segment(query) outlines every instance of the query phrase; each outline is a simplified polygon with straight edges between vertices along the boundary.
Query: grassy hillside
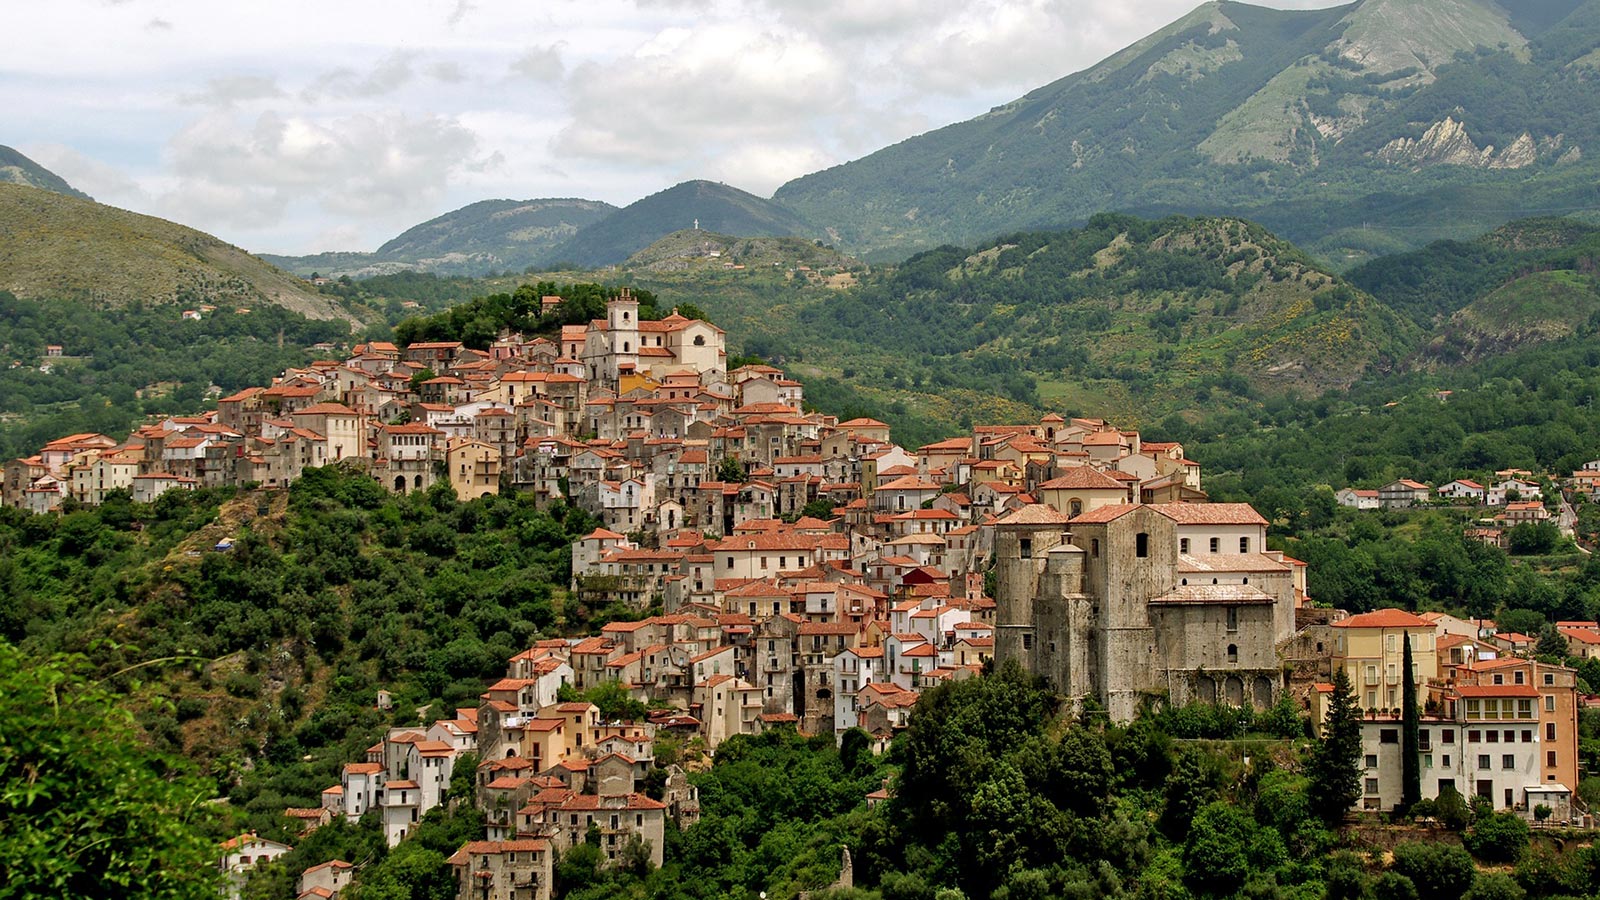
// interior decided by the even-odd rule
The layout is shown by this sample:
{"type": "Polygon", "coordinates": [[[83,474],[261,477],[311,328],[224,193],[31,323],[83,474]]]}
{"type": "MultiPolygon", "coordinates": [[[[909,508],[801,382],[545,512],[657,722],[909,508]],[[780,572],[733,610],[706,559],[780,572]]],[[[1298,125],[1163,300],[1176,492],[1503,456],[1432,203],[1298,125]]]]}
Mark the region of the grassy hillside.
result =
{"type": "Polygon", "coordinates": [[[860,262],[812,240],[792,237],[737,237],[704,230],[687,229],[671,233],[632,255],[621,266],[631,274],[763,269],[776,268],[788,272],[802,266],[818,272],[847,272],[864,268],[860,262]]]}
{"type": "Polygon", "coordinates": [[[707,181],[688,181],[640,200],[579,232],[552,252],[549,259],[589,266],[617,265],[667,234],[696,226],[717,233],[752,237],[769,236],[813,235],[817,230],[787,209],[736,188],[707,181]]]}
{"type": "Polygon", "coordinates": [[[59,176],[43,167],[13,148],[0,145],[0,183],[9,183],[33,187],[87,200],[93,199],[74,188],[59,176]]]}
{"type": "Polygon", "coordinates": [[[302,281],[241,250],[211,236],[171,222],[35,188],[0,183],[0,288],[26,299],[77,299],[101,306],[122,306],[134,303],[209,303],[230,308],[267,303],[316,319],[354,318],[333,300],[310,290],[302,281]]]}
{"type": "Polygon", "coordinates": [[[774,198],[822,228],[841,248],[876,260],[945,242],[972,243],[1013,229],[1068,226],[1108,207],[1152,216],[1176,211],[1250,217],[1341,265],[1491,228],[1519,211],[1600,206],[1595,187],[1600,131],[1591,112],[1600,1],[1576,0],[1501,4],[1486,0],[1362,0],[1329,9],[1282,11],[1229,2],[1212,2],[1102,62],[971,120],[940,129],[780,187],[774,198]]]}

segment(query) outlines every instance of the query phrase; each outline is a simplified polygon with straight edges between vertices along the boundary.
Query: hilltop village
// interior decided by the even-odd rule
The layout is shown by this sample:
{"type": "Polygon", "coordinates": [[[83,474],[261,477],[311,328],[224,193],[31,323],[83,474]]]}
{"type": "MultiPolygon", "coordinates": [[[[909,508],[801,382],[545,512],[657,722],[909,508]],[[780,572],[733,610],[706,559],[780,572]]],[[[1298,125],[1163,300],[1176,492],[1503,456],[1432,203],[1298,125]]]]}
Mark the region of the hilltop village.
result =
{"type": "MultiPolygon", "coordinates": [[[[393,728],[305,807],[285,811],[309,830],[339,817],[377,816],[392,846],[444,799],[460,761],[477,760],[472,779],[485,833],[452,856],[462,898],[549,898],[555,855],[596,837],[608,860],[662,860],[667,820],[686,826],[699,814],[697,793],[683,766],[657,761],[656,740],[668,734],[712,754],[730,736],[783,728],[838,737],[859,727],[881,753],[905,725],[922,691],[1011,661],[1045,677],[1070,703],[1127,723],[1151,702],[1211,702],[1264,709],[1286,701],[1322,721],[1336,669],[1345,669],[1364,715],[1364,809],[1390,809],[1399,799],[1400,660],[1408,643],[1427,709],[1422,735],[1426,797],[1452,787],[1528,817],[1544,807],[1560,822],[1577,820],[1577,691],[1573,670],[1532,660],[1531,638],[1496,634],[1492,624],[1388,609],[1351,616],[1312,603],[1305,564],[1267,547],[1268,521],[1247,504],[1208,503],[1199,466],[1178,443],[1149,441],[1106,420],[1048,415],[1036,422],[989,426],[913,449],[896,445],[885,423],[805,411],[803,386],[772,365],[728,367],[724,332],[679,314],[644,322],[626,291],[607,303],[606,317],[541,338],[507,334],[482,351],[455,342],[369,343],[219,400],[215,412],[152,423],[120,441],[98,433],[66,436],[5,465],[3,503],[43,514],[127,490],[138,503],[206,485],[286,489],[308,468],[336,465],[367,473],[387,490],[407,494],[447,483],[462,500],[504,491],[578,505],[603,523],[571,547],[570,591],[577,597],[630,606],[638,615],[589,635],[541,640],[512,658],[477,704],[425,725],[393,728]],[[609,685],[638,703],[644,715],[610,719],[581,695],[609,685]]],[[[290,848],[252,834],[224,844],[221,866],[236,877],[290,848]]],[[[353,864],[335,860],[301,874],[301,896],[334,897],[350,880],[353,864]]],[[[1600,655],[1600,625],[1568,621],[1559,628],[1584,655],[1600,655]]]]}

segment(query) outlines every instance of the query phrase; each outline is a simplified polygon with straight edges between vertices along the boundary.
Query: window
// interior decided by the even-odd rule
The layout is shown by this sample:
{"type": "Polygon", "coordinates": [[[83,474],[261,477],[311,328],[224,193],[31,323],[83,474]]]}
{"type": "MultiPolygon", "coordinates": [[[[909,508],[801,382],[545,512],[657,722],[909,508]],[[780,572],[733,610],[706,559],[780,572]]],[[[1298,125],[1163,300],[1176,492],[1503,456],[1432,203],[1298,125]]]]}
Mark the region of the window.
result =
{"type": "Polygon", "coordinates": [[[1237,645],[1231,644],[1227,648],[1227,660],[1231,663],[1238,663],[1238,650],[1237,645]]]}
{"type": "Polygon", "coordinates": [[[1442,766],[1448,769],[1451,765],[1451,756],[1448,754],[1444,754],[1442,757],[1442,766]]]}
{"type": "Polygon", "coordinates": [[[1520,670],[1514,673],[1514,683],[1519,685],[1523,684],[1525,680],[1524,675],[1525,673],[1520,670]]]}
{"type": "Polygon", "coordinates": [[[1250,537],[1241,537],[1239,540],[1239,553],[1244,554],[1250,552],[1250,537]]]}
{"type": "Polygon", "coordinates": [[[1025,632],[1022,636],[1022,645],[1024,650],[1031,650],[1033,646],[1033,635],[1025,632]]]}
{"type": "Polygon", "coordinates": [[[1515,767],[1515,757],[1511,754],[1503,754],[1501,762],[1503,770],[1513,770],[1515,767]]]}
{"type": "Polygon", "coordinates": [[[1486,754],[1480,754],[1477,759],[1477,769],[1488,769],[1491,767],[1490,756],[1486,754]]]}
{"type": "Polygon", "coordinates": [[[1545,732],[1545,740],[1550,741],[1556,740],[1556,727],[1555,723],[1546,723],[1545,732]]]}
{"type": "Polygon", "coordinates": [[[1229,632],[1238,631],[1238,608],[1230,606],[1226,608],[1226,627],[1229,632]]]}
{"type": "Polygon", "coordinates": [[[1544,685],[1549,686],[1554,686],[1554,677],[1553,673],[1544,673],[1543,680],[1544,685]]]}
{"type": "Polygon", "coordinates": [[[1453,744],[1455,741],[1455,733],[1453,729],[1447,729],[1442,729],[1442,743],[1447,744],[1453,744]]]}
{"type": "Polygon", "coordinates": [[[1556,751],[1546,751],[1546,766],[1554,768],[1557,764],[1557,756],[1556,751]]]}
{"type": "Polygon", "coordinates": [[[1385,744],[1399,744],[1399,729],[1386,728],[1380,730],[1380,743],[1385,744]]]}
{"type": "Polygon", "coordinates": [[[1136,557],[1141,558],[1147,558],[1149,554],[1149,533],[1141,532],[1136,535],[1136,557]]]}
{"type": "Polygon", "coordinates": [[[1214,553],[1218,553],[1220,550],[1220,539],[1215,537],[1209,538],[1209,552],[1214,553]]]}
{"type": "Polygon", "coordinates": [[[1378,756],[1375,754],[1366,754],[1364,763],[1365,767],[1370,769],[1378,767],[1378,756]]]}
{"type": "Polygon", "coordinates": [[[1187,554],[1190,552],[1190,538],[1180,538],[1180,553],[1187,554]]]}
{"type": "Polygon", "coordinates": [[[1500,673],[1493,674],[1492,680],[1494,685],[1504,685],[1504,676],[1500,673]]]}
{"type": "Polygon", "coordinates": [[[1028,559],[1032,557],[1031,539],[1027,538],[1023,538],[1019,540],[1020,557],[1024,559],[1028,559]]]}
{"type": "Polygon", "coordinates": [[[1487,743],[1498,743],[1499,741],[1500,732],[1496,730],[1490,730],[1486,732],[1487,743]]]}
{"type": "Polygon", "coordinates": [[[1076,517],[1082,514],[1082,501],[1075,499],[1070,501],[1070,514],[1072,517],[1076,517]]]}
{"type": "Polygon", "coordinates": [[[1530,719],[1534,718],[1533,703],[1532,699],[1519,699],[1517,702],[1517,718],[1522,719],[1530,719]]]}
{"type": "Polygon", "coordinates": [[[1385,636],[1385,647],[1387,652],[1395,652],[1397,649],[1397,636],[1393,634],[1389,634],[1385,636]]]}
{"type": "Polygon", "coordinates": [[[1544,697],[1544,707],[1547,712],[1555,712],[1555,697],[1552,695],[1548,695],[1544,697]]]}
{"type": "Polygon", "coordinates": [[[1524,729],[1521,733],[1522,742],[1529,743],[1533,741],[1533,731],[1530,729],[1524,729]]]}
{"type": "Polygon", "coordinates": [[[1098,539],[1091,539],[1091,556],[1097,559],[1100,555],[1100,543],[1098,539]]]}
{"type": "Polygon", "coordinates": [[[1368,794],[1378,794],[1378,778],[1367,778],[1365,781],[1365,792],[1368,794]]]}

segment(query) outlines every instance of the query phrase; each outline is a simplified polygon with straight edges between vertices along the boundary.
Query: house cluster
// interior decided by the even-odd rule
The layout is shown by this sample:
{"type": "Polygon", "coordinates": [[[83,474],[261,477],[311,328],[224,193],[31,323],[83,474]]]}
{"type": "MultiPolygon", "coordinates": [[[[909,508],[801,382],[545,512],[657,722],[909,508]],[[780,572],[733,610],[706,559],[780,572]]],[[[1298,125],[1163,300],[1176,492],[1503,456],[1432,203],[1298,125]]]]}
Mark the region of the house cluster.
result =
{"type": "MultiPolygon", "coordinates": [[[[1430,799],[1448,791],[1486,799],[1497,808],[1513,810],[1531,821],[1584,824],[1589,816],[1572,793],[1580,777],[1578,713],[1583,704],[1574,669],[1533,659],[1533,640],[1524,635],[1495,631],[1494,622],[1465,620],[1435,611],[1418,615],[1398,609],[1381,609],[1306,627],[1285,655],[1296,659],[1296,682],[1308,690],[1314,723],[1322,724],[1334,689],[1330,679],[1335,668],[1345,670],[1362,716],[1362,790],[1355,807],[1365,810],[1390,810],[1400,801],[1402,789],[1402,717],[1405,644],[1410,643],[1413,678],[1421,711],[1419,734],[1422,795],[1430,799]]],[[[1594,622],[1563,622],[1558,626],[1577,655],[1600,655],[1600,625],[1594,622]]]]}
{"type": "Polygon", "coordinates": [[[52,441],[33,456],[5,462],[0,504],[45,514],[70,496],[85,504],[99,504],[111,490],[131,491],[137,501],[150,501],[168,490],[230,485],[286,487],[306,468],[341,462],[361,466],[393,492],[418,491],[446,478],[464,499],[499,491],[503,475],[527,473],[526,487],[549,468],[537,445],[548,438],[568,447],[582,437],[599,436],[589,445],[610,457],[631,437],[685,440],[692,424],[703,434],[762,427],[783,416],[755,415],[750,409],[779,404],[789,413],[801,404],[801,386],[759,366],[727,373],[724,334],[713,325],[674,314],[658,321],[639,321],[637,300],[625,292],[607,305],[607,319],[564,327],[558,336],[530,338],[508,333],[483,351],[455,342],[418,343],[402,348],[382,341],[361,344],[345,359],[325,359],[285,372],[270,385],[251,387],[220,399],[214,412],[148,423],[122,441],[100,434],[75,434],[52,441]]]}
{"type": "MultiPolygon", "coordinates": [[[[1380,509],[1404,509],[1433,504],[1465,505],[1484,508],[1493,514],[1468,531],[1470,537],[1491,545],[1506,547],[1508,529],[1521,524],[1556,522],[1566,534],[1571,532],[1570,516],[1551,512],[1544,501],[1543,483],[1529,470],[1511,469],[1497,471],[1490,487],[1468,478],[1455,479],[1436,488],[1410,479],[1399,479],[1372,491],[1347,487],[1335,493],[1339,505],[1361,510],[1380,509]]],[[[1591,500],[1600,499],[1600,459],[1576,471],[1562,486],[1587,496],[1591,500]]]]}
{"type": "MultiPolygon", "coordinates": [[[[286,817],[303,821],[306,831],[337,818],[376,816],[391,847],[405,838],[430,810],[447,801],[452,781],[462,760],[480,760],[471,776],[472,801],[484,816],[485,840],[467,842],[450,860],[461,880],[460,897],[549,898],[554,855],[586,840],[597,839],[608,860],[615,862],[631,851],[661,865],[667,817],[685,827],[698,819],[698,796],[677,765],[657,766],[654,750],[658,734],[694,735],[693,716],[666,714],[642,722],[602,720],[599,708],[588,702],[563,702],[557,694],[578,681],[573,662],[584,660],[587,641],[541,641],[508,661],[506,677],[487,687],[477,707],[456,709],[453,717],[420,728],[393,728],[358,761],[344,764],[339,782],[322,790],[319,808],[285,810],[286,817]]],[[[239,883],[250,865],[278,857],[292,848],[250,835],[225,844],[222,865],[239,883]]],[[[299,898],[331,900],[348,881],[352,865],[334,860],[302,873],[299,898]]],[[[722,680],[705,678],[707,702],[725,703],[715,688],[722,680]]]]}

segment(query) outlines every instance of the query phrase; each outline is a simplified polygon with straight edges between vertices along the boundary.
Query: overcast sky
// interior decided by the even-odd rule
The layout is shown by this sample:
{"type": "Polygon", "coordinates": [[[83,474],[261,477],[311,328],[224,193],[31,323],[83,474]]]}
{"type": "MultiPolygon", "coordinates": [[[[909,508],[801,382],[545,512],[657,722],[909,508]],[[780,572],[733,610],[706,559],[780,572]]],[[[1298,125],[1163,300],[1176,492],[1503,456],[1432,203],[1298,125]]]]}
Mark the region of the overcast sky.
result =
{"type": "MultiPolygon", "coordinates": [[[[8,10],[0,49],[0,143],[14,146],[101,201],[179,221],[261,253],[369,250],[413,224],[474,201],[488,198],[585,197],[622,205],[691,177],[718,180],[766,196],[787,180],[981,112],[1095,62],[1191,9],[1195,0],[319,0],[43,0],[8,10]]],[[[1270,0],[1279,7],[1324,7],[1331,0],[1270,0]]]]}

